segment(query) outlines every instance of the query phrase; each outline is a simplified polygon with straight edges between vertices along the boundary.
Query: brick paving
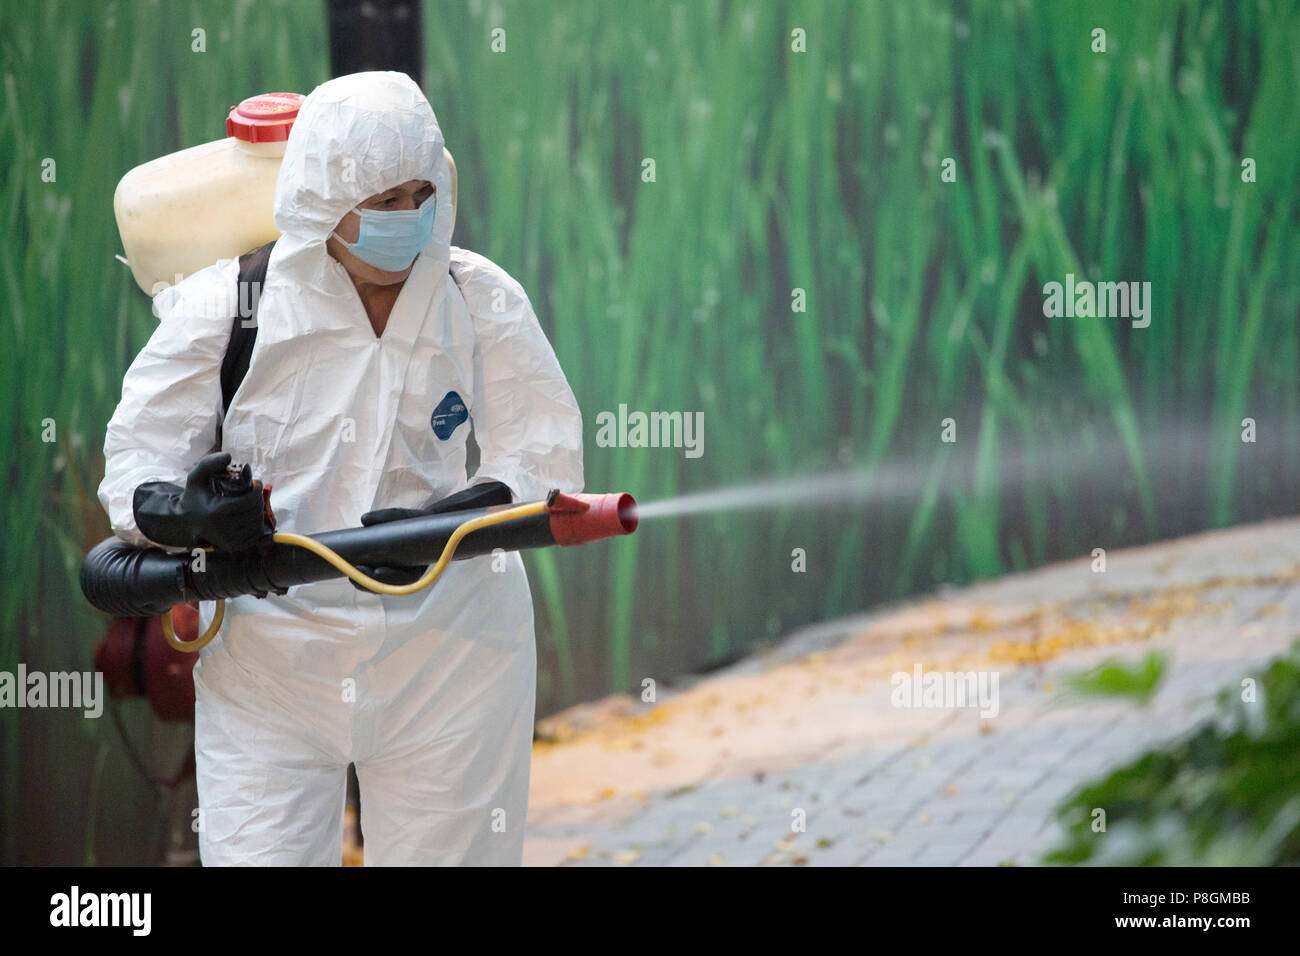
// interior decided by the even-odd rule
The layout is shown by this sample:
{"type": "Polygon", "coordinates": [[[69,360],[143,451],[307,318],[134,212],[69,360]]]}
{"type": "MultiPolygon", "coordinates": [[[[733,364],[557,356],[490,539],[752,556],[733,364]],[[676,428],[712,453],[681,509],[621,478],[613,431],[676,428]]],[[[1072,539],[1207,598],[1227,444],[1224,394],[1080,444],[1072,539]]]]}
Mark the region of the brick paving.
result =
{"type": "Polygon", "coordinates": [[[1210,712],[1216,694],[1287,648],[1300,630],[1300,521],[1281,521],[1208,534],[1109,554],[1106,573],[1094,573],[1088,558],[940,594],[928,600],[795,632],[774,649],[665,693],[652,705],[621,696],[573,709],[538,723],[543,740],[535,746],[525,865],[1031,865],[1058,839],[1052,808],[1076,787],[1152,746],[1186,732],[1210,712]],[[924,671],[984,671],[998,677],[998,712],[983,718],[976,708],[902,708],[891,703],[891,674],[924,671]],[[1067,696],[1061,679],[1110,658],[1133,660],[1158,647],[1170,660],[1159,690],[1148,703],[1067,696]]]}

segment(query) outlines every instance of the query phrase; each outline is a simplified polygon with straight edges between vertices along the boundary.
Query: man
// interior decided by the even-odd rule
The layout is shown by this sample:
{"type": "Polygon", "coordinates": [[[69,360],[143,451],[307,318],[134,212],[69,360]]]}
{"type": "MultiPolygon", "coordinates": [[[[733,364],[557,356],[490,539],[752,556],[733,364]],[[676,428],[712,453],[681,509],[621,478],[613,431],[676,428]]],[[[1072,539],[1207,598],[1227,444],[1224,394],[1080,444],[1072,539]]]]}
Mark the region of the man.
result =
{"type": "MultiPolygon", "coordinates": [[[[582,490],[581,418],[576,402],[522,287],[484,257],[451,246],[451,181],[440,129],[425,96],[404,73],[364,73],[330,80],[305,99],[286,146],[275,197],[276,241],[258,306],[257,335],[248,370],[222,422],[219,374],[234,312],[208,303],[233,297],[239,261],[223,260],[163,292],[155,302],[162,323],[129,370],[105,440],[106,475],[98,493],[118,535],[137,544],[243,546],[261,532],[256,489],[242,498],[215,499],[203,490],[205,478],[228,459],[210,457],[220,423],[221,450],[270,486],[279,530],[311,533],[401,517],[410,511],[536,500],[552,488],[582,490]],[[466,474],[466,442],[471,426],[482,460],[473,481],[466,474]]],[[[347,764],[356,763],[368,864],[518,864],[522,854],[534,706],[536,661],[531,600],[521,558],[515,553],[454,562],[431,589],[391,598],[360,590],[343,578],[292,589],[287,595],[231,599],[222,628],[196,665],[195,748],[204,864],[339,864],[347,764]]],[[[199,627],[206,628],[213,609],[205,602],[199,627]]]]}

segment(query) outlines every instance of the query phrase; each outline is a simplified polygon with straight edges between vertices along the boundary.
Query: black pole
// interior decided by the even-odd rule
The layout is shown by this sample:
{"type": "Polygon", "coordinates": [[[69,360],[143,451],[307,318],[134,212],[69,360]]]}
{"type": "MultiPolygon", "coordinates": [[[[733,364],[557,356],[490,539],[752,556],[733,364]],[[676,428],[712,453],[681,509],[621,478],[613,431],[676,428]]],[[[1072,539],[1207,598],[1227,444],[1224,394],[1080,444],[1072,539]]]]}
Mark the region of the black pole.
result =
{"type": "Polygon", "coordinates": [[[330,39],[331,75],[335,77],[352,73],[376,70],[392,70],[406,73],[422,87],[423,59],[422,0],[326,0],[330,39]]]}

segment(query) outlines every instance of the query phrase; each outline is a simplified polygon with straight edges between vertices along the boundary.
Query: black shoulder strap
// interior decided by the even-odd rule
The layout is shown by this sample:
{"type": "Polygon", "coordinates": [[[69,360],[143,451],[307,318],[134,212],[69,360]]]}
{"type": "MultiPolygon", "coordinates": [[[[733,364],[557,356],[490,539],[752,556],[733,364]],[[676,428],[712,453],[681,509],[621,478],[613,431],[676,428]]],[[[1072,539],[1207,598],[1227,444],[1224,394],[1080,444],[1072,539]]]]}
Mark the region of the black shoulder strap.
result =
{"type": "Polygon", "coordinates": [[[232,320],[232,333],[222,364],[220,379],[222,390],[223,412],[228,410],[231,401],[247,373],[257,332],[257,309],[261,291],[266,277],[269,259],[275,240],[239,258],[236,314],[232,320]]]}

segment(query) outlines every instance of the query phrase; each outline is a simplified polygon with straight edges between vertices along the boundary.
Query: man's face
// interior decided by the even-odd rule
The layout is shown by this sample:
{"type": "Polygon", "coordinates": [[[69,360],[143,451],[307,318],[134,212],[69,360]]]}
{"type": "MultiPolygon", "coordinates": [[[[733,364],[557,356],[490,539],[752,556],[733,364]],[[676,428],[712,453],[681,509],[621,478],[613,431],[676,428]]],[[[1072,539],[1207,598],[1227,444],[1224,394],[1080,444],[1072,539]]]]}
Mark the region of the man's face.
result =
{"type": "MultiPolygon", "coordinates": [[[[411,180],[384,192],[372,196],[360,204],[358,208],[382,211],[414,210],[435,193],[435,186],[427,180],[411,180]]],[[[408,277],[413,265],[397,272],[382,270],[359,259],[332,235],[327,241],[327,250],[346,270],[355,279],[379,285],[388,285],[402,282],[408,277]]],[[[350,211],[340,220],[335,232],[348,242],[356,242],[360,233],[360,217],[355,209],[350,211]]]]}

